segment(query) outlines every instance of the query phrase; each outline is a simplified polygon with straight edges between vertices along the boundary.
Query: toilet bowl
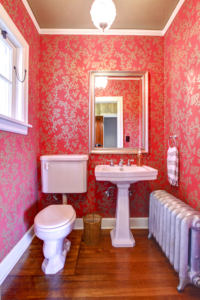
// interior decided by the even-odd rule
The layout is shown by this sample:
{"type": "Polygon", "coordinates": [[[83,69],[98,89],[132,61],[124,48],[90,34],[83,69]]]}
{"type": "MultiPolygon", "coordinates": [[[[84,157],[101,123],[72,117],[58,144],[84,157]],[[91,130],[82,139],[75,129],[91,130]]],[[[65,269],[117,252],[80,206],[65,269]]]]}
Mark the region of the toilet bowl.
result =
{"type": "Polygon", "coordinates": [[[67,205],[67,194],[78,193],[83,193],[87,192],[87,167],[88,155],[74,154],[60,154],[56,155],[44,155],[40,157],[41,167],[42,193],[49,193],[62,194],[63,201],[63,205],[51,205],[39,212],[34,221],[34,229],[37,237],[44,241],[43,247],[43,251],[45,259],[42,264],[42,269],[45,274],[54,274],[64,267],[67,254],[70,248],[71,242],[66,238],[73,229],[75,221],[76,215],[75,211],[71,205],[67,205]]]}
{"type": "Polygon", "coordinates": [[[42,264],[42,269],[45,274],[54,274],[63,268],[66,260],[67,253],[70,249],[71,243],[66,237],[70,234],[73,229],[76,217],[76,213],[71,205],[50,205],[38,213],[34,220],[34,229],[36,236],[40,239],[44,241],[43,248],[43,253],[45,258],[42,264]]]}

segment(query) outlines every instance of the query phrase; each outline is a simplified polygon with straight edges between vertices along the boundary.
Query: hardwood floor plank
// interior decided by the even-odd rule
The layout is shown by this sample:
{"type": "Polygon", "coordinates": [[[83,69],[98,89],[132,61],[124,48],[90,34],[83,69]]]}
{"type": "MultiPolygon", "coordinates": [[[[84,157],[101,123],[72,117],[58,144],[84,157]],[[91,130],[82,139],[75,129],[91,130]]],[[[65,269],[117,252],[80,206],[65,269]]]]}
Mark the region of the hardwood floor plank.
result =
{"type": "Polygon", "coordinates": [[[66,259],[66,263],[64,269],[53,275],[45,275],[40,268],[43,260],[42,243],[39,239],[35,238],[6,279],[2,286],[2,300],[22,300],[27,299],[48,300],[82,300],[103,300],[101,299],[117,300],[121,299],[126,300],[136,299],[147,300],[159,299],[160,300],[180,300],[200,299],[200,290],[192,285],[188,285],[181,296],[176,289],[179,281],[177,272],[175,272],[172,266],[154,239],[150,240],[147,239],[148,230],[133,230],[137,245],[133,248],[116,248],[112,247],[110,237],[110,230],[102,230],[101,242],[95,246],[87,246],[82,240],[83,231],[74,231],[68,236],[72,243],[71,248],[66,259]]]}

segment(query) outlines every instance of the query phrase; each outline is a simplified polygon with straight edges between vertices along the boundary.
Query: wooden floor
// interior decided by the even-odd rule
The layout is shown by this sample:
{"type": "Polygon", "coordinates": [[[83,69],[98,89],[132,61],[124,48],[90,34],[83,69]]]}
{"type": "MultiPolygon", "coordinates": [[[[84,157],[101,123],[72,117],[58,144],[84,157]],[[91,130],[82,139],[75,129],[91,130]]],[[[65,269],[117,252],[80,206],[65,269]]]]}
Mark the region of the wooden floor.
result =
{"type": "Polygon", "coordinates": [[[32,243],[21,258],[4,282],[1,288],[2,300],[10,299],[14,300],[29,299],[65,299],[72,300],[79,299],[93,300],[107,299],[111,300],[150,299],[159,299],[163,300],[170,299],[200,299],[200,289],[192,285],[188,285],[182,294],[179,294],[176,289],[178,282],[178,276],[154,239],[148,240],[147,238],[148,230],[132,230],[136,241],[136,246],[133,248],[114,248],[111,244],[109,230],[103,230],[101,242],[99,245],[91,247],[86,245],[81,239],[82,231],[74,230],[69,237],[72,243],[71,249],[66,260],[65,268],[55,275],[45,275],[41,270],[41,264],[43,260],[42,247],[42,243],[39,239],[35,238],[32,243]]]}

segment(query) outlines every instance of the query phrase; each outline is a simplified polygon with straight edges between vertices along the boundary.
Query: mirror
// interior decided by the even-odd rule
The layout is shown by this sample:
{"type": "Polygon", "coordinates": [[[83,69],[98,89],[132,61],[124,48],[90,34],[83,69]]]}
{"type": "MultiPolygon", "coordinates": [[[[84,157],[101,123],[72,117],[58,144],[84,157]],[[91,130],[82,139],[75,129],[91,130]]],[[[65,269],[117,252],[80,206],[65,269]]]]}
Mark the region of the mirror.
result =
{"type": "Polygon", "coordinates": [[[90,153],[103,154],[136,154],[139,148],[141,148],[143,153],[148,153],[148,72],[124,71],[90,71],[90,100],[89,143],[90,153]]]}

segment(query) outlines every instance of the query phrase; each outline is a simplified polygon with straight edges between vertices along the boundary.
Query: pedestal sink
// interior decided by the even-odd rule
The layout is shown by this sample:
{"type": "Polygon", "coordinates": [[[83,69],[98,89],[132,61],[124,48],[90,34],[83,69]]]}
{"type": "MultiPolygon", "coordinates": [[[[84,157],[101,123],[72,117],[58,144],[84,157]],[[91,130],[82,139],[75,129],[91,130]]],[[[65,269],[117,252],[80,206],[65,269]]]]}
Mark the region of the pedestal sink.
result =
{"type": "Polygon", "coordinates": [[[125,166],[121,167],[116,165],[115,166],[103,165],[97,165],[95,168],[95,175],[97,181],[109,181],[112,183],[117,185],[118,191],[117,197],[116,212],[115,226],[111,233],[112,246],[117,247],[132,247],[136,244],[133,236],[130,230],[130,221],[129,198],[129,190],[130,184],[134,183],[138,181],[151,180],[157,179],[158,171],[150,167],[143,165],[141,168],[135,165],[129,166],[125,166]]]}

